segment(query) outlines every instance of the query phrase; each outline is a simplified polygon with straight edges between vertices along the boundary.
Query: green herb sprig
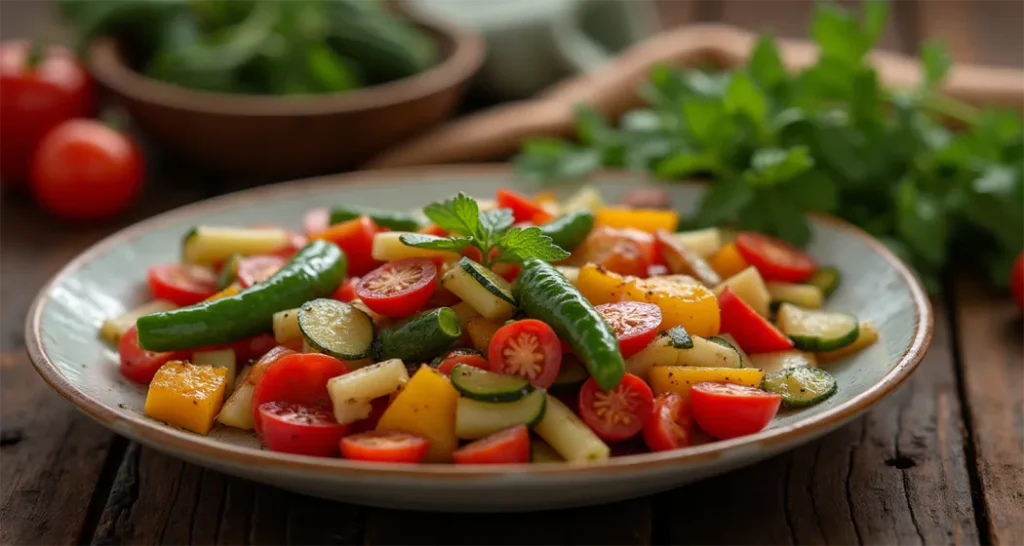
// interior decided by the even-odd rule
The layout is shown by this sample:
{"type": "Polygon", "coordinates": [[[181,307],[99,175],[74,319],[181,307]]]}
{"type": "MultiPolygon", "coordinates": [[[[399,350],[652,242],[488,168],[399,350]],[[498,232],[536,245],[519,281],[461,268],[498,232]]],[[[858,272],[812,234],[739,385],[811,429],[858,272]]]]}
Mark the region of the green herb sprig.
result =
{"type": "Polygon", "coordinates": [[[728,225],[772,233],[800,246],[808,243],[811,234],[804,211],[821,211],[839,215],[877,236],[914,268],[933,291],[951,258],[981,265],[996,286],[1005,286],[1013,258],[1024,246],[1024,126],[1019,115],[993,110],[981,111],[943,96],[938,91],[951,62],[941,43],[925,43],[921,49],[922,82],[913,89],[887,90],[880,86],[878,73],[865,59],[886,25],[888,7],[884,2],[864,2],[862,18],[830,2],[817,5],[810,32],[822,52],[815,64],[793,75],[785,71],[772,36],[761,36],[746,66],[728,73],[655,67],[641,94],[651,107],[627,112],[615,128],[585,105],[577,108],[578,143],[543,138],[526,140],[516,162],[523,177],[546,182],[579,178],[602,165],[651,172],[658,178],[674,180],[702,177],[716,180],[702,198],[698,213],[687,222],[693,227],[728,225]],[[951,118],[967,129],[953,133],[941,123],[951,118]]]}
{"type": "Polygon", "coordinates": [[[399,238],[403,244],[413,247],[456,252],[461,252],[471,246],[480,250],[483,263],[487,266],[503,262],[520,264],[528,258],[535,257],[549,262],[563,260],[570,254],[556,244],[537,227],[511,227],[514,221],[512,211],[506,208],[480,211],[476,201],[461,192],[454,198],[428,205],[422,211],[433,222],[453,236],[443,237],[421,234],[403,234],[399,238]]]}

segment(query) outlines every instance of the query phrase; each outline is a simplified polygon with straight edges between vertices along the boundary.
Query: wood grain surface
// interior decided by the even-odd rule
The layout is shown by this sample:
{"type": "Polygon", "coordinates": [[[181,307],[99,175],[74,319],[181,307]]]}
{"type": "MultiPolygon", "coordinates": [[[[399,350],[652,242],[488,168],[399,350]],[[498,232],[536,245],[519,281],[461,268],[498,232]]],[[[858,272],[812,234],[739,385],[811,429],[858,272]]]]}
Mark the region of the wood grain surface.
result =
{"type": "MultiPolygon", "coordinates": [[[[241,187],[245,181],[207,178],[156,162],[143,201],[128,217],[100,226],[67,225],[48,218],[26,196],[0,196],[0,544],[300,544],[651,543],[812,544],[1024,544],[1024,371],[1021,316],[1014,306],[967,276],[952,277],[944,300],[935,300],[936,330],[929,354],[908,383],[861,419],[819,440],[765,462],[656,496],[595,507],[528,514],[464,515],[384,510],[313,499],[199,468],[119,438],[82,416],[37,378],[23,351],[23,320],[31,299],[47,278],[75,254],[112,231],[160,211],[241,187]]],[[[894,23],[882,38],[886,47],[911,52],[924,36],[946,37],[957,60],[1022,68],[1024,53],[1020,40],[1024,3],[962,0],[896,1],[894,23]]],[[[657,7],[667,27],[698,20],[774,29],[781,36],[803,37],[811,3],[802,1],[661,1],[657,7]]],[[[0,26],[5,40],[48,24],[46,2],[3,1],[0,26]]]]}

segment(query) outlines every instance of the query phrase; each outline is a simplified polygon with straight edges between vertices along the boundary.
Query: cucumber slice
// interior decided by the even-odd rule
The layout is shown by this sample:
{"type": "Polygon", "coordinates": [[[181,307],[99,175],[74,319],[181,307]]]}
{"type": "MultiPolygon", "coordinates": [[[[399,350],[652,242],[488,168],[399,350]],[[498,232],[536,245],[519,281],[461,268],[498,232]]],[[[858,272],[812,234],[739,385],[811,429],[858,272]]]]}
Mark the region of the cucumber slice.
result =
{"type": "Polygon", "coordinates": [[[407,362],[427,362],[451,347],[453,343],[461,337],[462,331],[458,317],[450,308],[444,307],[428,311],[379,332],[373,344],[373,356],[378,360],[397,358],[407,362]]]}
{"type": "Polygon", "coordinates": [[[237,280],[237,275],[238,265],[243,257],[243,255],[237,253],[231,255],[224,263],[217,279],[217,290],[224,290],[237,280]]]}
{"type": "Polygon", "coordinates": [[[814,352],[834,351],[851,344],[857,339],[859,332],[859,323],[855,316],[843,313],[830,313],[818,311],[803,310],[791,304],[783,303],[780,307],[778,313],[778,324],[781,331],[793,340],[795,348],[802,350],[814,352]]]}
{"type": "Polygon", "coordinates": [[[188,231],[183,241],[183,261],[187,263],[206,264],[214,264],[228,259],[234,254],[250,255],[271,253],[289,245],[289,236],[286,231],[276,228],[239,228],[199,226],[188,231]]]}
{"type": "Polygon", "coordinates": [[[575,355],[569,354],[564,354],[558,375],[551,387],[551,390],[557,392],[564,392],[573,390],[580,387],[589,377],[586,368],[575,355]]]}
{"type": "Polygon", "coordinates": [[[475,261],[464,257],[442,277],[441,284],[447,289],[464,301],[484,317],[493,320],[505,320],[514,315],[516,310],[515,301],[512,296],[510,283],[475,261]]]}
{"type": "Polygon", "coordinates": [[[524,424],[531,427],[540,421],[545,413],[547,394],[544,389],[536,389],[517,401],[500,403],[483,402],[462,397],[457,402],[455,431],[458,438],[465,439],[478,439],[515,425],[524,424]]]}
{"type": "Polygon", "coordinates": [[[788,407],[804,407],[822,402],[837,391],[837,382],[831,374],[821,368],[795,367],[777,371],[766,375],[762,381],[761,389],[780,394],[784,405],[788,407]]]}
{"type": "Polygon", "coordinates": [[[773,309],[777,309],[782,303],[790,303],[806,309],[820,309],[823,305],[824,297],[820,288],[814,285],[806,284],[797,284],[773,282],[767,282],[766,287],[771,299],[771,305],[773,309]]]}
{"type": "Polygon", "coordinates": [[[349,304],[334,300],[321,298],[307,302],[302,305],[298,313],[299,327],[306,343],[315,351],[322,352],[343,360],[357,360],[369,355],[374,336],[374,329],[372,321],[368,315],[349,304]]]}
{"type": "Polygon", "coordinates": [[[807,282],[812,285],[817,286],[821,291],[824,297],[828,297],[838,288],[841,277],[838,269],[831,266],[826,266],[820,268],[813,273],[811,277],[807,282]]]}
{"type": "Polygon", "coordinates": [[[767,373],[772,373],[791,368],[804,367],[817,368],[817,360],[814,354],[796,350],[786,350],[774,352],[750,355],[750,359],[753,367],[762,369],[767,373]]]}
{"type": "Polygon", "coordinates": [[[706,340],[708,341],[717,344],[735,352],[738,358],[738,368],[743,368],[746,359],[744,354],[740,348],[730,340],[720,336],[712,336],[706,340]]]}
{"type": "Polygon", "coordinates": [[[519,376],[496,373],[463,364],[458,364],[452,369],[451,380],[452,385],[464,396],[471,399],[486,402],[513,402],[522,398],[532,392],[533,387],[527,380],[519,376]]]}

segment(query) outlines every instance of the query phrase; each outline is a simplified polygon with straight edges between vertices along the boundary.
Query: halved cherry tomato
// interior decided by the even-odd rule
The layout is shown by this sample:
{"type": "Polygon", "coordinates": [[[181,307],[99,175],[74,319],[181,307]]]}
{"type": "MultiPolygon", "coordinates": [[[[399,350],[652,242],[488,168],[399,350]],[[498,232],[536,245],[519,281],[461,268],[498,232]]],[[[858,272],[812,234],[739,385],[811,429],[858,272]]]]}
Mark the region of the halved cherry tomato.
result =
{"type": "Polygon", "coordinates": [[[373,312],[389,317],[404,317],[423,307],[433,294],[437,281],[437,271],[435,265],[427,258],[412,258],[385,264],[363,276],[356,288],[356,294],[373,312]]]}
{"type": "Polygon", "coordinates": [[[150,267],[147,272],[147,279],[150,291],[154,298],[168,300],[180,306],[194,305],[217,293],[217,277],[211,269],[202,266],[178,264],[168,264],[159,266],[150,267]]]}
{"type": "Polygon", "coordinates": [[[1012,266],[1010,278],[1010,287],[1012,298],[1023,311],[1024,309],[1024,252],[1019,253],[1012,266]]]}
{"type": "Polygon", "coordinates": [[[634,374],[626,373],[620,383],[610,391],[601,390],[593,378],[588,379],[580,390],[578,406],[580,415],[584,422],[602,439],[613,442],[625,440],[639,433],[651,417],[654,404],[653,393],[648,384],[634,374]]]}
{"type": "Polygon", "coordinates": [[[526,319],[507,324],[498,329],[490,342],[488,353],[488,364],[491,370],[495,372],[521,376],[537,387],[544,388],[551,386],[559,373],[562,357],[561,342],[551,327],[544,322],[534,319],[526,319]]]}
{"type": "Polygon", "coordinates": [[[262,431],[260,437],[261,444],[272,451],[305,455],[331,457],[339,452],[339,442],[348,427],[337,423],[329,406],[274,401],[265,403],[259,406],[259,420],[262,431]]]}
{"type": "Polygon", "coordinates": [[[643,427],[642,432],[645,442],[651,451],[665,451],[689,446],[692,442],[692,419],[689,408],[683,398],[678,393],[665,393],[655,399],[653,412],[651,417],[643,427]]]}
{"type": "Polygon", "coordinates": [[[551,215],[539,204],[526,196],[510,190],[502,188],[497,191],[496,198],[497,208],[511,208],[515,222],[531,222],[534,224],[540,224],[548,222],[552,219],[551,215]]]}
{"type": "Polygon", "coordinates": [[[762,353],[786,350],[793,347],[793,342],[766,319],[755,311],[733,292],[731,288],[727,287],[718,295],[718,303],[721,315],[721,321],[720,332],[732,335],[743,350],[749,353],[762,353]]]}
{"type": "Polygon", "coordinates": [[[136,327],[132,325],[126,333],[122,336],[119,345],[120,373],[126,378],[134,382],[147,385],[151,382],[158,369],[164,364],[172,360],[180,360],[186,358],[188,353],[184,351],[160,352],[153,352],[142,349],[139,344],[136,327]]]}
{"type": "Polygon", "coordinates": [[[324,207],[310,210],[304,215],[303,226],[306,236],[310,236],[320,233],[326,230],[330,227],[329,221],[330,213],[328,208],[324,207]]]}
{"type": "Polygon", "coordinates": [[[521,270],[520,266],[515,264],[502,262],[495,264],[491,267],[491,270],[509,282],[514,282],[521,270]]]}
{"type": "Polygon", "coordinates": [[[347,459],[380,462],[409,463],[421,462],[429,447],[428,441],[421,437],[408,433],[396,431],[378,431],[374,430],[348,436],[341,439],[340,448],[343,456],[347,459]]]}
{"type": "Polygon", "coordinates": [[[254,256],[243,258],[238,262],[237,271],[237,277],[241,286],[245,288],[268,279],[279,270],[288,261],[284,258],[276,255],[266,255],[264,256],[254,256]]]}
{"type": "Polygon", "coordinates": [[[598,305],[594,308],[608,323],[616,334],[622,356],[627,358],[638,352],[649,344],[655,337],[662,321],[662,313],[660,308],[655,304],[631,301],[623,301],[598,305]]]}
{"type": "Polygon", "coordinates": [[[262,334],[230,343],[228,346],[235,350],[236,357],[240,363],[258,359],[262,357],[278,345],[273,334],[267,333],[262,334]]]}
{"type": "Polygon", "coordinates": [[[315,407],[331,407],[331,402],[327,387],[327,380],[350,372],[349,367],[342,361],[327,355],[312,353],[297,353],[284,356],[267,368],[254,389],[252,400],[253,418],[257,434],[261,433],[259,407],[268,402],[282,402],[302,404],[315,407]]]}
{"type": "Polygon", "coordinates": [[[360,277],[349,277],[332,296],[332,299],[348,303],[356,299],[356,287],[360,281],[360,277]]]}
{"type": "Polygon", "coordinates": [[[370,402],[371,406],[371,410],[369,414],[366,418],[356,421],[350,425],[349,434],[355,434],[375,430],[378,423],[381,417],[388,407],[390,403],[390,396],[384,396],[374,399],[370,402]]]}
{"type": "Polygon", "coordinates": [[[418,233],[432,235],[442,237],[447,236],[447,232],[439,226],[435,224],[430,224],[425,227],[421,228],[417,231],[418,233]]]}
{"type": "Polygon", "coordinates": [[[690,393],[690,406],[694,420],[707,434],[720,439],[727,439],[755,433],[763,429],[777,413],[781,403],[781,396],[776,393],[767,392],[753,387],[731,384],[711,382],[703,382],[692,386],[690,393]]]}
{"type": "Polygon", "coordinates": [[[498,432],[470,443],[453,452],[453,459],[456,464],[502,464],[525,463],[530,462],[530,441],[528,429],[525,425],[520,424],[498,432]]]}
{"type": "Polygon", "coordinates": [[[765,281],[776,281],[798,283],[806,281],[818,267],[811,257],[781,240],[757,232],[742,232],[736,236],[735,242],[737,249],[745,261],[757,269],[765,281]]]}
{"type": "Polygon", "coordinates": [[[469,259],[482,264],[482,253],[479,248],[473,246],[469,246],[462,250],[462,256],[469,258],[469,259]]]}
{"type": "Polygon", "coordinates": [[[370,218],[366,216],[358,218],[330,226],[325,230],[310,236],[310,240],[317,239],[327,240],[335,243],[345,252],[347,260],[347,273],[352,276],[362,276],[377,267],[381,263],[372,257],[372,245],[374,236],[383,230],[370,218]]]}
{"type": "Polygon", "coordinates": [[[298,353],[296,351],[282,345],[273,348],[253,363],[246,378],[246,382],[254,385],[258,384],[263,375],[269,367],[285,356],[298,353]]]}
{"type": "Polygon", "coordinates": [[[655,263],[654,240],[651,234],[634,229],[627,228],[621,229],[606,227],[595,228],[574,252],[572,261],[580,264],[594,263],[608,270],[622,275],[647,276],[649,267],[655,263]]]}
{"type": "Polygon", "coordinates": [[[464,350],[456,349],[448,353],[448,354],[437,367],[438,372],[450,377],[453,367],[459,364],[464,364],[486,370],[490,370],[488,361],[478,354],[464,350]]]}

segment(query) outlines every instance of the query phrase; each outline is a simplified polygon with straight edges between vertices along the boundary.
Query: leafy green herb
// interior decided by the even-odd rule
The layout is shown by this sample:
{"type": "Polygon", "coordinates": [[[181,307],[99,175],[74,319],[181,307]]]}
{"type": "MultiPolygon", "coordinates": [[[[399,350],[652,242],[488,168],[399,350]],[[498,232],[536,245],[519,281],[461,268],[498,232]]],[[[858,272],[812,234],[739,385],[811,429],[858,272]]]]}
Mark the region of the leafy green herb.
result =
{"type": "Polygon", "coordinates": [[[999,287],[1006,284],[1009,265],[1024,243],[1024,125],[1019,115],[992,110],[981,112],[938,93],[951,62],[941,42],[924,43],[920,52],[923,76],[917,88],[886,91],[865,58],[885,28],[889,8],[883,1],[867,1],[860,18],[833,2],[818,4],[810,30],[821,51],[816,63],[793,75],[785,71],[773,37],[760,37],[746,66],[733,71],[712,72],[655,67],[641,94],[650,107],[631,111],[615,127],[586,106],[577,107],[578,144],[545,138],[527,140],[515,162],[524,177],[546,183],[580,178],[602,165],[649,171],[662,179],[714,178],[689,226],[729,225],[771,233],[803,246],[811,236],[804,211],[834,212],[880,238],[915,269],[927,285],[934,288],[953,255],[959,262],[980,264],[999,287]],[[944,119],[954,119],[967,128],[956,134],[942,125],[944,119]]]}
{"type": "Polygon", "coordinates": [[[547,261],[559,261],[568,257],[569,253],[557,245],[537,227],[511,228],[514,218],[510,209],[497,209],[480,211],[476,201],[460,192],[457,196],[444,201],[432,203],[423,208],[423,212],[434,223],[452,235],[448,238],[421,234],[404,234],[399,237],[403,244],[414,247],[456,252],[460,252],[471,246],[480,250],[485,266],[500,262],[521,263],[532,256],[547,261]],[[497,249],[492,257],[492,249],[497,249]]]}

